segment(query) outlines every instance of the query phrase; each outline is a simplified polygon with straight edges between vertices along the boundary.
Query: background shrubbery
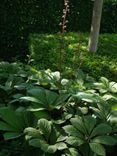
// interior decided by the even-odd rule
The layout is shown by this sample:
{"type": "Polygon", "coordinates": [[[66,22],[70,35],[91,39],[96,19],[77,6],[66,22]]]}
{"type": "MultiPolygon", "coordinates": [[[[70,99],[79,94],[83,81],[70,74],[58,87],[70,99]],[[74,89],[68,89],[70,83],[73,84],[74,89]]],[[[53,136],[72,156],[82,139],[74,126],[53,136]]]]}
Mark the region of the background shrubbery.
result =
{"type": "MultiPolygon", "coordinates": [[[[100,42],[99,47],[97,54],[88,53],[87,49],[88,39],[88,34],[86,33],[81,34],[81,38],[78,33],[66,33],[63,38],[64,46],[64,66],[68,68],[74,68],[74,63],[76,63],[75,67],[76,67],[78,70],[79,66],[87,73],[88,73],[97,79],[101,76],[104,76],[112,80],[116,81],[117,75],[117,60],[116,62],[117,55],[116,50],[117,52],[117,45],[116,47],[117,39],[117,35],[109,34],[111,35],[107,34],[100,35],[99,42],[100,42]],[[73,60],[74,56],[75,53],[75,56],[76,60],[73,60]],[[80,45],[78,45],[79,43],[80,41],[80,45]]],[[[61,44],[60,37],[58,34],[54,35],[44,34],[34,34],[30,35],[30,50],[31,58],[33,62],[31,63],[39,69],[45,69],[49,68],[53,70],[60,70],[58,65],[60,61],[59,57],[61,44]]]]}
{"type": "MultiPolygon", "coordinates": [[[[29,34],[32,33],[55,33],[59,31],[60,31],[59,22],[60,24],[62,14],[63,4],[63,0],[44,0],[46,1],[41,0],[37,1],[38,0],[16,0],[18,1],[12,0],[13,1],[8,0],[4,0],[1,4],[0,19],[1,19],[0,23],[0,58],[3,58],[4,60],[11,61],[11,58],[16,56],[23,60],[24,60],[24,55],[25,57],[28,52],[28,46],[29,34]]],[[[92,12],[93,1],[87,0],[81,1],[83,0],[70,0],[70,9],[69,18],[68,31],[90,31],[91,20],[92,12]]],[[[114,0],[108,0],[104,2],[101,27],[101,32],[105,33],[116,33],[117,31],[117,17],[116,13],[117,7],[117,2],[114,0]]]]}

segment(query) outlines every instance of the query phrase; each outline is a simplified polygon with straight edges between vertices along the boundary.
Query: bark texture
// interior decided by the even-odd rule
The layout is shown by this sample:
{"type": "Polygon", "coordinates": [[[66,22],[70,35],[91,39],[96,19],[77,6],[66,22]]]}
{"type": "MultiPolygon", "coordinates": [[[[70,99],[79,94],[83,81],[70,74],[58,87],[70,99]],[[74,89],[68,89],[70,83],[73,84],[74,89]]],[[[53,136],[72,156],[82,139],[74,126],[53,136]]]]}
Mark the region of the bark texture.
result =
{"type": "Polygon", "coordinates": [[[103,4],[103,0],[96,0],[94,1],[93,14],[92,19],[91,30],[89,40],[88,46],[88,50],[91,52],[95,52],[97,51],[98,43],[99,34],[100,28],[101,19],[102,11],[103,4]]]}

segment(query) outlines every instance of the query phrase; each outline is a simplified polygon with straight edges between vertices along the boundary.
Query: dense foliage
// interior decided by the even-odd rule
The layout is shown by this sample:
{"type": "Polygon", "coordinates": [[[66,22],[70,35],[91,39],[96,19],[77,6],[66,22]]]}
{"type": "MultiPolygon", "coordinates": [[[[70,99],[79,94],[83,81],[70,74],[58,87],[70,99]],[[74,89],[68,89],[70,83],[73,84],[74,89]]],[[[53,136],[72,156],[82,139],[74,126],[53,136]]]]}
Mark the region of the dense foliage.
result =
{"type": "Polygon", "coordinates": [[[25,66],[21,64],[12,63],[12,64],[1,62],[0,65],[0,131],[0,156],[31,156],[35,155],[46,156],[92,156],[96,155],[105,156],[116,156],[117,136],[117,82],[111,82],[106,78],[102,76],[97,83],[93,77],[84,74],[81,70],[73,72],[69,75],[68,73],[52,72],[51,70],[39,71],[29,66],[25,66]]]}
{"type": "MultiPolygon", "coordinates": [[[[60,31],[59,23],[60,23],[62,15],[63,1],[64,0],[44,0],[46,1],[40,0],[11,0],[13,1],[8,0],[4,0],[1,4],[0,23],[0,49],[2,49],[0,53],[0,58],[11,61],[11,58],[16,56],[21,59],[24,60],[24,56],[29,53],[28,52],[28,41],[30,33],[55,33],[60,31]]],[[[89,0],[70,0],[70,9],[69,18],[68,31],[90,31],[91,20],[92,12],[93,1],[89,0]]],[[[112,33],[116,33],[117,31],[117,13],[116,15],[117,7],[117,1],[110,0],[106,0],[104,3],[103,13],[102,15],[101,32],[112,33]]]]}
{"type": "Polygon", "coordinates": [[[77,33],[66,33],[62,39],[62,43],[61,40],[61,36],[57,34],[56,35],[48,34],[41,34],[43,35],[35,34],[31,34],[30,37],[30,45],[29,49],[30,53],[30,63],[32,60],[32,64],[36,66],[36,68],[41,69],[45,69],[49,68],[52,70],[60,70],[59,67],[60,61],[59,57],[61,49],[61,43],[63,47],[64,59],[63,66],[68,69],[70,68],[74,68],[76,69],[80,68],[87,73],[88,73],[94,77],[99,79],[99,77],[104,76],[112,80],[116,81],[117,75],[117,52],[116,54],[117,48],[117,44],[116,46],[117,40],[117,35],[115,34],[106,34],[100,35],[99,40],[99,47],[97,53],[93,55],[88,52],[87,50],[88,38],[88,34],[84,33],[83,34],[77,33]]]}

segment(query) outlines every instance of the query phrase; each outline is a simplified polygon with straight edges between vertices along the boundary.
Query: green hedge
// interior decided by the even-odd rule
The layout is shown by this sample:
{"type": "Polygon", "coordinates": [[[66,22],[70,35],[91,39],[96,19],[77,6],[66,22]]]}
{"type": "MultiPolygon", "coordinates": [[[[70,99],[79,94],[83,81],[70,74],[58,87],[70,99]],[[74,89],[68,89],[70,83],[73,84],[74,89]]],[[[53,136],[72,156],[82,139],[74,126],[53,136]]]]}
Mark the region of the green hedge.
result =
{"type": "MultiPolygon", "coordinates": [[[[63,5],[63,0],[11,0],[5,0],[1,3],[0,20],[1,18],[0,25],[0,47],[1,51],[0,54],[0,58],[11,61],[11,58],[16,56],[23,60],[25,55],[28,54],[28,48],[29,34],[32,33],[55,33],[60,31],[60,27],[59,24],[61,20],[63,5]]],[[[90,28],[92,12],[93,1],[89,0],[70,0],[70,6],[69,21],[67,30],[70,31],[90,31],[90,28]]],[[[117,1],[116,1],[109,0],[104,2],[104,6],[103,11],[101,27],[101,32],[106,32],[113,33],[117,32],[117,16],[116,12],[117,8],[117,1]]]]}

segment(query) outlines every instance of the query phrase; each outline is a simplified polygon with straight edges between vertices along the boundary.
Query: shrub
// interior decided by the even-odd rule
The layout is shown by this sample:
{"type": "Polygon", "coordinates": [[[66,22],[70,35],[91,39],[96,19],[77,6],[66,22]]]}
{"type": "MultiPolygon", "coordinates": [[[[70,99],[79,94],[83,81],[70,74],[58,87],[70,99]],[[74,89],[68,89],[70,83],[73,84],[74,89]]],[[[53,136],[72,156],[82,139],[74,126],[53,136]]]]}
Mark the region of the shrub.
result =
{"type": "MultiPolygon", "coordinates": [[[[27,74],[26,78],[18,84],[13,83],[11,90],[11,98],[7,97],[8,101],[6,106],[1,105],[0,112],[0,129],[1,139],[0,143],[1,155],[5,154],[10,156],[15,155],[45,155],[66,156],[68,155],[93,156],[94,154],[103,156],[111,154],[116,155],[115,151],[114,145],[117,145],[117,119],[117,82],[110,82],[107,78],[103,77],[100,78],[99,82],[96,82],[95,79],[86,75],[80,70],[73,72],[71,76],[67,73],[61,73],[58,71],[52,72],[51,70],[41,71],[31,68],[30,67],[28,72],[23,69],[27,74]],[[29,71],[33,72],[29,76],[29,71]]],[[[17,71],[12,74],[13,77],[17,75],[17,71]]],[[[5,81],[0,84],[4,86],[5,81]]],[[[19,77],[22,78],[20,74],[19,77]]],[[[1,87],[0,91],[2,91],[1,87]]],[[[1,99],[2,101],[3,95],[1,99]]]]}
{"type": "MultiPolygon", "coordinates": [[[[99,48],[97,53],[93,55],[89,53],[88,52],[87,50],[88,34],[82,34],[82,38],[80,39],[79,35],[76,33],[68,33],[64,35],[63,43],[64,41],[64,48],[65,52],[64,61],[63,67],[64,66],[67,68],[74,68],[74,64],[76,64],[75,67],[76,69],[80,67],[83,71],[96,78],[99,78],[100,76],[104,76],[112,80],[116,81],[117,73],[116,56],[117,58],[116,52],[117,48],[116,47],[117,38],[115,33],[111,35],[107,34],[100,35],[99,42],[99,48]],[[81,42],[80,45],[80,50],[78,47],[78,43],[81,42]],[[74,60],[74,53],[75,55],[75,63],[74,60]]],[[[50,35],[48,34],[44,35],[32,34],[30,37],[30,51],[31,57],[34,61],[35,66],[36,66],[42,69],[45,68],[46,70],[49,66],[49,68],[55,70],[59,70],[58,67],[59,61],[60,63],[59,54],[61,49],[60,48],[60,44],[59,35],[55,34],[56,35],[50,35]]]]}

